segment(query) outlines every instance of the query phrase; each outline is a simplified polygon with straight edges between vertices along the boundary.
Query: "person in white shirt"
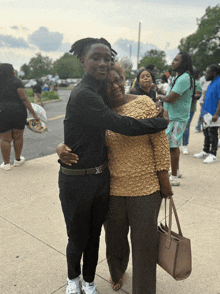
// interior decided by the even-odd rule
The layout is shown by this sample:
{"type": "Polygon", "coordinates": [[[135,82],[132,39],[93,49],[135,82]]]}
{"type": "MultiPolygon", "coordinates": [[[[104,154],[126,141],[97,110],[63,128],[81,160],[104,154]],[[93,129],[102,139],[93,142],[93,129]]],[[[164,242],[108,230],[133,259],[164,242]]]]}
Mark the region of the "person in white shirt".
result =
{"type": "MultiPolygon", "coordinates": [[[[204,83],[203,81],[202,88],[202,94],[199,100],[200,108],[200,114],[198,118],[197,126],[195,128],[195,132],[197,133],[202,132],[202,113],[203,105],[205,97],[206,92],[208,87],[210,83],[210,81],[206,81],[206,79],[204,83]]],[[[200,77],[199,81],[201,79],[200,77]]]]}
{"type": "Polygon", "coordinates": [[[160,84],[156,87],[158,88],[157,93],[159,94],[166,95],[166,93],[169,87],[169,84],[166,76],[164,74],[161,78],[161,84],[160,84]]]}
{"type": "Polygon", "coordinates": [[[205,72],[201,73],[199,78],[199,82],[203,87],[203,85],[206,81],[205,77],[205,73],[203,73],[205,72]]]}

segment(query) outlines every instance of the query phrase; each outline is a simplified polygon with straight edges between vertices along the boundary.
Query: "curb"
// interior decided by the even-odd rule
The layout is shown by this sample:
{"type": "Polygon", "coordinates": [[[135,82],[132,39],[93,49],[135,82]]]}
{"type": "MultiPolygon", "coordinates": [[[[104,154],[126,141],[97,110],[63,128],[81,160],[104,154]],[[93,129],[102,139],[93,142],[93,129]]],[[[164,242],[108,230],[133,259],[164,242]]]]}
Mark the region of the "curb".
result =
{"type": "MultiPolygon", "coordinates": [[[[45,104],[57,102],[62,101],[62,99],[61,98],[52,100],[43,101],[43,104],[45,104]]],[[[41,102],[36,102],[35,104],[41,105],[41,102]]],[[[34,103],[34,102],[33,101],[33,103],[34,103]]]]}

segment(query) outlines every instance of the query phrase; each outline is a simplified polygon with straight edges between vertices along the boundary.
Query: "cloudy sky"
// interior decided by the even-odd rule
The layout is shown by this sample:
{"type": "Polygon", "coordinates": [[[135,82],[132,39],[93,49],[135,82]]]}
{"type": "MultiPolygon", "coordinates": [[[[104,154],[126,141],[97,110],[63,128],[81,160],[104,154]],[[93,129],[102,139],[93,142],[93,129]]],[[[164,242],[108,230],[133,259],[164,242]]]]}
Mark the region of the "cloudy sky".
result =
{"type": "MultiPolygon", "coordinates": [[[[129,45],[132,45],[132,59],[135,69],[137,60],[137,46],[139,22],[141,22],[141,47],[140,56],[152,48],[156,48],[161,50],[165,50],[168,55],[168,62],[176,54],[180,39],[196,31],[197,27],[197,19],[203,16],[206,8],[210,5],[208,0],[185,0],[177,4],[177,0],[154,0],[154,2],[143,0],[90,0],[86,1],[82,0],[39,0],[35,1],[31,0],[0,0],[0,62],[11,62],[18,71],[21,65],[29,62],[30,58],[34,57],[36,53],[41,52],[43,56],[48,56],[54,60],[62,56],[66,52],[68,52],[72,44],[78,39],[86,37],[104,37],[111,43],[113,48],[119,53],[119,58],[129,54],[129,45]]],[[[216,6],[220,0],[212,0],[211,8],[216,6]]]]}

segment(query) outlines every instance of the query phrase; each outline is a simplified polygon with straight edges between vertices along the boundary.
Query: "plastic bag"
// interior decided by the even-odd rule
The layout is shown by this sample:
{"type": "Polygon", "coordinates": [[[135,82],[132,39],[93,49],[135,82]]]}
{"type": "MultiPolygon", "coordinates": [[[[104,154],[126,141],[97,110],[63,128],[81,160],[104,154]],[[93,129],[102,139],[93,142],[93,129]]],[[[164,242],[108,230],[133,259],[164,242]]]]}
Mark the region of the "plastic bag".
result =
{"type": "Polygon", "coordinates": [[[45,112],[44,108],[37,104],[33,103],[31,103],[32,107],[40,119],[40,120],[45,121],[47,121],[46,110],[45,112]]]}
{"type": "Polygon", "coordinates": [[[39,121],[41,122],[35,122],[37,121],[33,118],[28,118],[26,122],[27,127],[32,131],[34,131],[36,133],[43,133],[48,132],[47,126],[43,123],[45,122],[39,121]]]}

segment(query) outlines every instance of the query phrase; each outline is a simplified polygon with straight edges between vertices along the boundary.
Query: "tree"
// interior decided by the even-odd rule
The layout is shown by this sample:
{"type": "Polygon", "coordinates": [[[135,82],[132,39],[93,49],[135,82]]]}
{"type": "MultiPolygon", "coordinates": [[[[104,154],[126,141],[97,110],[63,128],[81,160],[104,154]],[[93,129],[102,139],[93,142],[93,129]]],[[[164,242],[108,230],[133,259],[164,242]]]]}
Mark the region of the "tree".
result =
{"type": "Polygon", "coordinates": [[[75,55],[74,57],[70,54],[69,53],[65,53],[62,57],[57,60],[53,62],[48,56],[44,57],[40,54],[42,53],[38,53],[37,52],[36,57],[31,58],[27,66],[27,64],[22,65],[20,70],[24,71],[25,75],[24,75],[23,79],[40,78],[40,77],[45,76],[49,74],[53,74],[53,75],[57,73],[61,79],[72,78],[78,78],[82,77],[83,73],[83,68],[75,55]]]}
{"type": "Polygon", "coordinates": [[[28,65],[24,64],[23,66],[22,64],[21,70],[25,72],[25,76],[22,78],[26,79],[39,78],[46,75],[54,73],[53,72],[53,65],[52,58],[51,60],[48,56],[44,57],[40,54],[42,53],[38,53],[37,52],[36,57],[31,58],[28,65]]]}
{"type": "Polygon", "coordinates": [[[192,58],[193,65],[199,70],[205,71],[206,67],[213,63],[220,63],[220,6],[219,4],[213,8],[207,7],[205,14],[201,18],[197,20],[198,27],[195,33],[187,37],[180,40],[180,44],[177,48],[181,51],[189,52],[192,58]]]}
{"type": "Polygon", "coordinates": [[[168,65],[166,63],[166,53],[163,51],[159,51],[155,49],[153,49],[151,50],[146,52],[144,57],[140,60],[140,63],[139,68],[142,67],[146,67],[150,64],[154,64],[158,69],[161,72],[166,71],[164,70],[168,69],[168,65]]]}
{"type": "Polygon", "coordinates": [[[73,55],[69,53],[65,53],[62,57],[54,62],[53,67],[54,71],[58,74],[60,78],[64,79],[69,78],[81,78],[83,75],[83,68],[76,56],[71,56],[73,55]]]}
{"type": "Polygon", "coordinates": [[[30,78],[29,77],[30,72],[30,68],[25,62],[25,64],[21,66],[20,71],[23,71],[24,72],[24,76],[21,78],[26,79],[30,78]]]}

